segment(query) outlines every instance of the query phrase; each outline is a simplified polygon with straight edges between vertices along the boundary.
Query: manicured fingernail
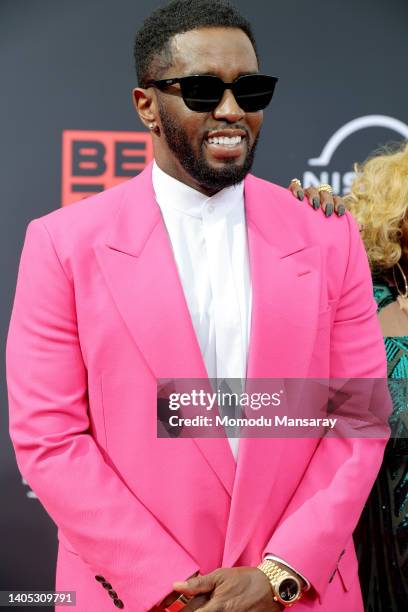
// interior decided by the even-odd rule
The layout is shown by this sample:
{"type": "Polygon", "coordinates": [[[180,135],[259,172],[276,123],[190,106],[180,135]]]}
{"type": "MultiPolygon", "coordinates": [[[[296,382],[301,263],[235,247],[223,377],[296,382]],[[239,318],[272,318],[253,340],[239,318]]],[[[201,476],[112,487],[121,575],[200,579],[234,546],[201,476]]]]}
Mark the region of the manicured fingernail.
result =
{"type": "Polygon", "coordinates": [[[188,587],[188,583],[184,581],[180,582],[179,581],[175,581],[172,585],[178,588],[186,588],[188,587]]]}
{"type": "Polygon", "coordinates": [[[339,205],[338,210],[337,208],[337,212],[338,216],[341,216],[345,214],[345,209],[344,205],[339,205]]]}
{"type": "Polygon", "coordinates": [[[316,211],[320,206],[320,202],[319,198],[315,197],[312,200],[313,207],[316,211]]]}
{"type": "Polygon", "coordinates": [[[299,200],[303,201],[304,197],[304,194],[302,190],[298,190],[297,192],[297,196],[299,200]]]}
{"type": "Polygon", "coordinates": [[[332,215],[333,211],[333,204],[329,203],[326,205],[325,214],[327,217],[332,215]]]}

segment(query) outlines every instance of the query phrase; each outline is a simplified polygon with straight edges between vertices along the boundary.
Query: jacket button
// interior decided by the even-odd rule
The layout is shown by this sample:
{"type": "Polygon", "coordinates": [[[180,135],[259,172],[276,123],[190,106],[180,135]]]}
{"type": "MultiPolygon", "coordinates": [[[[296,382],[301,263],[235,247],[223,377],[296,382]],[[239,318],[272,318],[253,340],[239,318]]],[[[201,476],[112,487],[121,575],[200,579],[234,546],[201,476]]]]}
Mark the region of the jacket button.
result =
{"type": "Polygon", "coordinates": [[[111,589],[108,592],[108,593],[112,599],[113,599],[117,598],[117,592],[111,589]]]}
{"type": "Polygon", "coordinates": [[[120,599],[116,598],[113,600],[113,604],[114,603],[116,607],[120,608],[124,608],[124,604],[123,603],[120,599]]]}
{"type": "Polygon", "coordinates": [[[112,585],[108,582],[104,581],[103,583],[102,581],[102,586],[106,589],[112,589],[112,585]]]}
{"type": "Polygon", "coordinates": [[[104,582],[105,580],[105,578],[101,575],[97,575],[96,574],[95,579],[100,582],[104,582]]]}

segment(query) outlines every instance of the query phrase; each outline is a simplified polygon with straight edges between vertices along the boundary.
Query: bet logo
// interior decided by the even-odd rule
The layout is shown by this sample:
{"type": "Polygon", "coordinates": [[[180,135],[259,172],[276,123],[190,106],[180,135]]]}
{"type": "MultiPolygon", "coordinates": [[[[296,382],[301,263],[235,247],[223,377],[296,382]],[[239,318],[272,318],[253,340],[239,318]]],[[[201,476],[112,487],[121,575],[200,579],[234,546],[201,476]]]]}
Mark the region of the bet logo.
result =
{"type": "Polygon", "coordinates": [[[62,206],[66,205],[98,192],[102,191],[138,174],[153,159],[153,151],[150,132],[99,131],[64,130],[62,140],[62,206]]]}

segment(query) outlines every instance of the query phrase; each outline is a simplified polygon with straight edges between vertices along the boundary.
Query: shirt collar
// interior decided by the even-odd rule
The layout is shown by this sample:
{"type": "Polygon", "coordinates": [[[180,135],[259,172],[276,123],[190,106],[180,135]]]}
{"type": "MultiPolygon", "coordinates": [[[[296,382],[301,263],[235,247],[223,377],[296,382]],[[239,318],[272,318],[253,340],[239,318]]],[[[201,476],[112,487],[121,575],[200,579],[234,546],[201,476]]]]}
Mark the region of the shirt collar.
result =
{"type": "Polygon", "coordinates": [[[202,219],[204,210],[210,205],[214,205],[214,211],[217,217],[226,215],[231,209],[243,206],[244,181],[232,186],[226,187],[221,190],[212,196],[208,196],[191,187],[169,175],[160,168],[154,159],[152,170],[152,180],[157,202],[161,208],[165,207],[175,209],[184,214],[202,219]]]}

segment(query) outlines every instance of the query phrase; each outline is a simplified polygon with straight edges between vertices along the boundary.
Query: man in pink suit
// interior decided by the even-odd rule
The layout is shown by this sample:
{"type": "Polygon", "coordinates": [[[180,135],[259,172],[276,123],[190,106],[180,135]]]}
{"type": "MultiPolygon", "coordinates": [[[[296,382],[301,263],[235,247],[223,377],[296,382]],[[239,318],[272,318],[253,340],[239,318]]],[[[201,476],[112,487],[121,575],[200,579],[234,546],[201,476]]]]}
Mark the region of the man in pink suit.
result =
{"type": "Polygon", "coordinates": [[[251,28],[233,7],[220,1],[178,0],[152,14],[138,34],[134,50],[140,86],[132,91],[137,112],[152,134],[155,160],[139,176],[99,194],[29,222],[20,263],[6,352],[11,434],[19,468],[58,527],[59,546],[55,589],[76,591],[76,612],[177,610],[277,612],[290,604],[298,610],[362,612],[362,605],[352,533],[381,464],[386,438],[283,438],[157,438],[157,379],[222,377],[273,378],[382,378],[386,376],[384,345],[377,320],[367,260],[356,223],[348,212],[343,218],[319,219],[309,207],[297,206],[289,191],[249,174],[262,121],[262,111],[270,101],[277,78],[260,75],[251,28]]]}

